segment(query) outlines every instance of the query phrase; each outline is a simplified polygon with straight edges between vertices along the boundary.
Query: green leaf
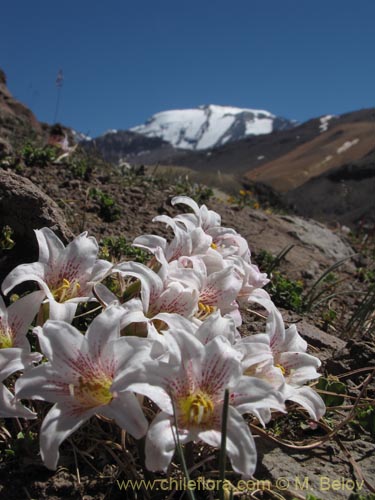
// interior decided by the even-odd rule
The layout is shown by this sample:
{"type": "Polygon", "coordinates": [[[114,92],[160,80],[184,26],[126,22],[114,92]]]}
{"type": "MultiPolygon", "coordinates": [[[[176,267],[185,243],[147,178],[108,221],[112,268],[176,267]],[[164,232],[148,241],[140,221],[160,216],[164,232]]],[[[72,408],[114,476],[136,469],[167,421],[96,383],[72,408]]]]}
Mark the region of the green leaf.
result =
{"type": "Polygon", "coordinates": [[[333,393],[336,395],[326,394],[322,393],[320,394],[327,407],[332,406],[339,406],[343,404],[346,397],[341,395],[346,395],[347,391],[346,389],[346,385],[334,377],[329,377],[327,378],[321,377],[317,385],[316,384],[316,389],[333,393]]]}

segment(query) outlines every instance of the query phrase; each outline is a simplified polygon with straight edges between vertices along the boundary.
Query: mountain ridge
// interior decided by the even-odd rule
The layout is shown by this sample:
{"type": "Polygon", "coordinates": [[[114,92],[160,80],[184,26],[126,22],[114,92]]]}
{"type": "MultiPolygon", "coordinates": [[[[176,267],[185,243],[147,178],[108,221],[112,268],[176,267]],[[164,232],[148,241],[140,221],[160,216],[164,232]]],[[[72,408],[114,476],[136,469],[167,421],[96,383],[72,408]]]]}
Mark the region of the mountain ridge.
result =
{"type": "Polygon", "coordinates": [[[163,111],[153,115],[143,124],[128,130],[139,133],[147,137],[158,137],[168,142],[177,149],[198,150],[205,150],[213,148],[251,136],[272,133],[270,132],[294,127],[296,122],[273,114],[265,110],[261,110],[209,104],[189,109],[180,109],[163,111]]]}

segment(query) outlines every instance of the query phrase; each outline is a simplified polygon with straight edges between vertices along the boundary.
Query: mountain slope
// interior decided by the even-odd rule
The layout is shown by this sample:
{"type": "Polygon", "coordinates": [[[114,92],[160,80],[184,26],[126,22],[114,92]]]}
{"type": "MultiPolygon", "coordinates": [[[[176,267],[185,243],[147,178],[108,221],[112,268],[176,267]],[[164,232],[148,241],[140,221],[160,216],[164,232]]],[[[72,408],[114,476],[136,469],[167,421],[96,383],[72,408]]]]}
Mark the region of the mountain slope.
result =
{"type": "Polygon", "coordinates": [[[0,155],[5,153],[22,141],[33,136],[35,137],[42,133],[42,127],[32,112],[24,105],[13,97],[6,85],[6,75],[0,68],[0,155]]]}
{"type": "Polygon", "coordinates": [[[141,163],[156,163],[179,153],[167,142],[157,137],[146,137],[135,132],[127,131],[110,131],[103,135],[91,140],[81,141],[80,144],[86,151],[98,151],[106,161],[117,163],[124,161],[136,164],[141,163]]]}
{"type": "Polygon", "coordinates": [[[168,142],[177,148],[193,150],[203,150],[220,146],[230,142],[236,141],[248,136],[268,134],[275,130],[289,129],[296,123],[276,116],[266,111],[214,105],[207,105],[192,109],[172,110],[158,113],[152,116],[145,124],[134,127],[130,130],[149,137],[158,137],[168,142]]]}
{"type": "Polygon", "coordinates": [[[265,183],[280,191],[285,192],[300,186],[310,179],[330,170],[360,159],[364,157],[371,152],[375,145],[375,121],[364,121],[356,123],[338,123],[329,130],[325,131],[303,145],[299,145],[290,152],[247,173],[245,177],[251,180],[265,183]]]}

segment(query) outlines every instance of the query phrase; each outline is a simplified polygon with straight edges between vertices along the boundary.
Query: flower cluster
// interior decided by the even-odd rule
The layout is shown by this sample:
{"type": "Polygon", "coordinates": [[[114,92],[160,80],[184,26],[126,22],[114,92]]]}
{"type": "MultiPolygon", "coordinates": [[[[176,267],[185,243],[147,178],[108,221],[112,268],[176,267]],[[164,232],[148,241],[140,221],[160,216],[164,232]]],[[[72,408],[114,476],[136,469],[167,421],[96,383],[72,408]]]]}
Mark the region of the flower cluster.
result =
{"type": "Polygon", "coordinates": [[[153,471],[166,471],[175,453],[177,435],[181,444],[202,441],[213,447],[220,447],[225,390],[229,391],[226,449],[234,471],[245,477],[251,477],[255,471],[257,455],[253,437],[244,416],[251,415],[264,425],[270,421],[273,412],[287,412],[286,401],[292,401],[303,407],[312,419],[318,420],[325,411],[324,402],[308,383],[318,377],[319,360],[306,352],[307,345],[293,325],[285,329],[282,317],[263,287],[269,280],[251,260],[251,252],[245,239],[233,229],[222,227],[219,214],[183,195],[172,199],[172,205],[186,205],[190,211],[175,217],[159,216],[153,220],[166,224],[174,234],[170,241],[154,234],[137,237],[133,244],[151,253],[148,265],[128,261],[114,264],[98,259],[98,243],[84,232],[66,246],[47,228],[35,231],[39,246],[39,262],[17,266],[4,280],[1,291],[6,295],[17,285],[26,281],[36,282],[40,289],[20,298],[8,307],[0,301],[0,417],[36,418],[36,414],[21,404],[21,400],[42,400],[53,404],[43,421],[40,431],[41,456],[46,466],[54,470],[58,464],[60,444],[93,415],[101,415],[112,420],[136,439],[145,437],[146,468],[153,471]],[[248,336],[241,335],[242,309],[251,303],[263,308],[265,319],[264,332],[248,336]],[[98,300],[103,310],[92,321],[85,333],[73,326],[78,303],[98,300]],[[109,290],[104,284],[109,275],[119,280],[118,293],[109,290]],[[150,400],[159,408],[152,420],[144,411],[150,400]],[[27,333],[37,315],[37,325],[33,330],[35,348],[31,347],[27,333]],[[14,384],[14,394],[9,390],[14,384]]]}

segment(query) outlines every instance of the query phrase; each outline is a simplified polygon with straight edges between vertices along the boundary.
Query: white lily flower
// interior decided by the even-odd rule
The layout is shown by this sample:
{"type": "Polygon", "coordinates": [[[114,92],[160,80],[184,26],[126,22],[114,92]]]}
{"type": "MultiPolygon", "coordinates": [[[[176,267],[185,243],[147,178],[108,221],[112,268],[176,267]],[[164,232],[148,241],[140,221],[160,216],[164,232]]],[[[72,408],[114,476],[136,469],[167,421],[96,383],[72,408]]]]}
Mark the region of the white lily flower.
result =
{"type": "Polygon", "coordinates": [[[71,322],[74,316],[78,302],[84,302],[92,298],[92,288],[94,284],[102,279],[112,266],[109,262],[97,259],[99,248],[95,238],[87,236],[87,232],[82,233],[65,247],[59,238],[48,227],[35,231],[39,246],[39,261],[34,263],[20,265],[13,269],[5,279],[2,286],[2,290],[5,295],[17,285],[26,281],[36,281],[44,292],[49,302],[49,318],[71,322]]]}
{"type": "Polygon", "coordinates": [[[267,322],[267,333],[254,335],[240,340],[235,348],[243,354],[242,363],[245,374],[255,376],[267,381],[283,395],[284,401],[290,400],[296,402],[306,409],[311,417],[318,421],[325,413],[325,406],[323,400],[312,388],[305,385],[310,381],[321,377],[317,370],[321,364],[320,360],[314,356],[306,353],[307,347],[306,341],[299,335],[295,325],[291,325],[286,331],[280,314],[274,305],[271,309],[269,303],[264,299],[263,303],[269,310],[269,316],[267,322]]]}
{"type": "Polygon", "coordinates": [[[254,441],[247,424],[240,415],[247,413],[251,413],[257,416],[262,408],[273,408],[283,411],[283,405],[279,394],[268,384],[256,378],[243,376],[240,357],[227,340],[221,336],[216,337],[205,345],[192,334],[181,331],[177,336],[169,332],[164,333],[167,339],[170,354],[168,362],[161,360],[145,364],[143,368],[143,382],[136,382],[128,388],[148,397],[160,407],[161,411],[151,424],[146,440],[146,465],[148,469],[166,471],[175,451],[175,438],[177,431],[182,444],[192,441],[203,441],[212,446],[221,447],[221,424],[224,393],[227,387],[230,392],[227,431],[227,452],[234,470],[248,478],[254,473],[256,465],[256,450],[254,441]],[[176,413],[177,430],[175,424],[174,409],[176,413]]]}
{"type": "MultiPolygon", "coordinates": [[[[34,292],[22,298],[12,304],[7,308],[3,300],[0,295],[0,382],[4,381],[8,377],[17,371],[22,370],[32,363],[40,361],[42,355],[38,353],[31,353],[30,346],[26,336],[28,328],[36,314],[44,295],[43,292],[34,292]]],[[[4,385],[0,383],[0,413],[0,417],[12,417],[35,418],[35,414],[16,401],[13,395],[4,385]]]]}
{"type": "MultiPolygon", "coordinates": [[[[233,318],[229,317],[222,317],[219,311],[215,311],[199,324],[189,320],[177,314],[161,313],[155,316],[154,320],[163,326],[158,332],[151,324],[148,328],[148,337],[153,340],[152,357],[161,359],[162,355],[164,361],[169,359],[169,337],[164,335],[159,335],[168,331],[170,335],[179,336],[181,331],[184,334],[188,333],[195,336],[201,343],[205,345],[216,337],[221,336],[227,339],[232,346],[241,338],[240,334],[236,328],[233,318]]],[[[128,323],[131,315],[127,313],[124,317],[128,323]]],[[[172,351],[176,356],[176,350],[172,351]]],[[[130,318],[131,322],[134,319],[130,318]]]]}
{"type": "Polygon", "coordinates": [[[35,414],[18,402],[6,386],[2,384],[4,380],[17,371],[22,370],[31,363],[39,361],[42,356],[37,353],[29,354],[22,348],[16,347],[0,349],[0,418],[10,418],[17,417],[29,419],[37,418],[35,414]]]}
{"type": "MultiPolygon", "coordinates": [[[[133,301],[131,305],[132,310],[142,310],[146,321],[152,318],[161,312],[176,313],[184,317],[192,317],[196,311],[198,306],[198,290],[188,286],[181,281],[166,279],[165,273],[161,273],[161,276],[148,267],[140,263],[130,262],[126,262],[117,265],[113,268],[113,272],[116,272],[124,276],[131,276],[140,280],[141,284],[141,309],[139,300],[137,303],[133,301]]],[[[125,309],[130,307],[128,302],[124,304],[125,309]]]]}
{"type": "MultiPolygon", "coordinates": [[[[241,304],[248,305],[251,296],[260,293],[255,291],[262,289],[270,281],[267,277],[267,273],[261,273],[258,267],[250,262],[247,262],[240,256],[233,255],[225,259],[227,263],[233,266],[237,277],[241,280],[242,284],[241,290],[239,291],[238,300],[241,304]]],[[[263,296],[270,299],[268,293],[263,290],[263,296]]]]}
{"type": "Polygon", "coordinates": [[[241,288],[242,283],[235,272],[233,266],[226,266],[223,259],[220,259],[223,267],[209,274],[206,264],[207,260],[210,261],[213,259],[206,259],[200,256],[196,256],[191,258],[181,259],[190,261],[192,268],[190,269],[180,265],[180,261],[175,261],[176,265],[169,273],[170,279],[175,279],[197,289],[199,293],[197,318],[202,320],[217,310],[220,310],[221,314],[233,317],[237,326],[241,325],[242,320],[236,299],[241,288]]]}
{"type": "Polygon", "coordinates": [[[182,256],[205,254],[211,250],[212,238],[203,231],[200,227],[194,228],[188,231],[170,217],[163,215],[154,218],[153,221],[164,222],[172,228],[175,236],[173,240],[169,243],[165,238],[154,235],[143,235],[136,238],[133,242],[134,246],[145,248],[154,254],[158,248],[162,249],[166,260],[170,262],[177,259],[182,256]]]}
{"type": "Polygon", "coordinates": [[[186,196],[177,196],[172,199],[172,205],[180,204],[184,204],[190,207],[194,213],[180,214],[173,218],[174,221],[183,223],[187,231],[191,231],[195,228],[200,227],[204,232],[212,237],[212,242],[211,246],[226,258],[231,255],[239,255],[250,263],[250,252],[247,241],[233,229],[221,226],[221,219],[220,215],[213,211],[207,209],[206,205],[199,206],[194,200],[186,196]]]}
{"type": "Polygon", "coordinates": [[[189,231],[195,227],[201,227],[206,233],[210,228],[221,226],[221,216],[217,213],[213,211],[208,209],[206,205],[199,206],[192,198],[185,196],[177,196],[172,199],[171,204],[173,205],[180,204],[184,204],[188,206],[192,209],[194,213],[181,214],[176,216],[174,220],[181,221],[185,226],[189,231]]]}
{"type": "Polygon", "coordinates": [[[62,321],[47,321],[43,327],[36,328],[42,352],[49,362],[25,371],[24,375],[17,380],[15,390],[17,399],[25,398],[38,399],[55,403],[43,421],[40,432],[40,444],[42,459],[48,468],[55,469],[58,461],[60,444],[85,422],[96,413],[115,420],[117,424],[138,439],[146,433],[147,423],[135,394],[127,391],[126,384],[127,376],[132,377],[144,360],[149,357],[150,343],[146,339],[134,338],[120,338],[120,326],[119,319],[123,311],[117,306],[111,306],[93,320],[85,336],[72,326],[62,321]],[[114,391],[112,387],[121,378],[121,392],[114,391]]]}
{"type": "Polygon", "coordinates": [[[0,349],[13,348],[22,348],[26,353],[30,353],[30,346],[26,336],[28,329],[37,313],[41,303],[45,295],[43,291],[38,291],[29,294],[15,301],[7,308],[1,296],[0,297],[0,349]]]}

